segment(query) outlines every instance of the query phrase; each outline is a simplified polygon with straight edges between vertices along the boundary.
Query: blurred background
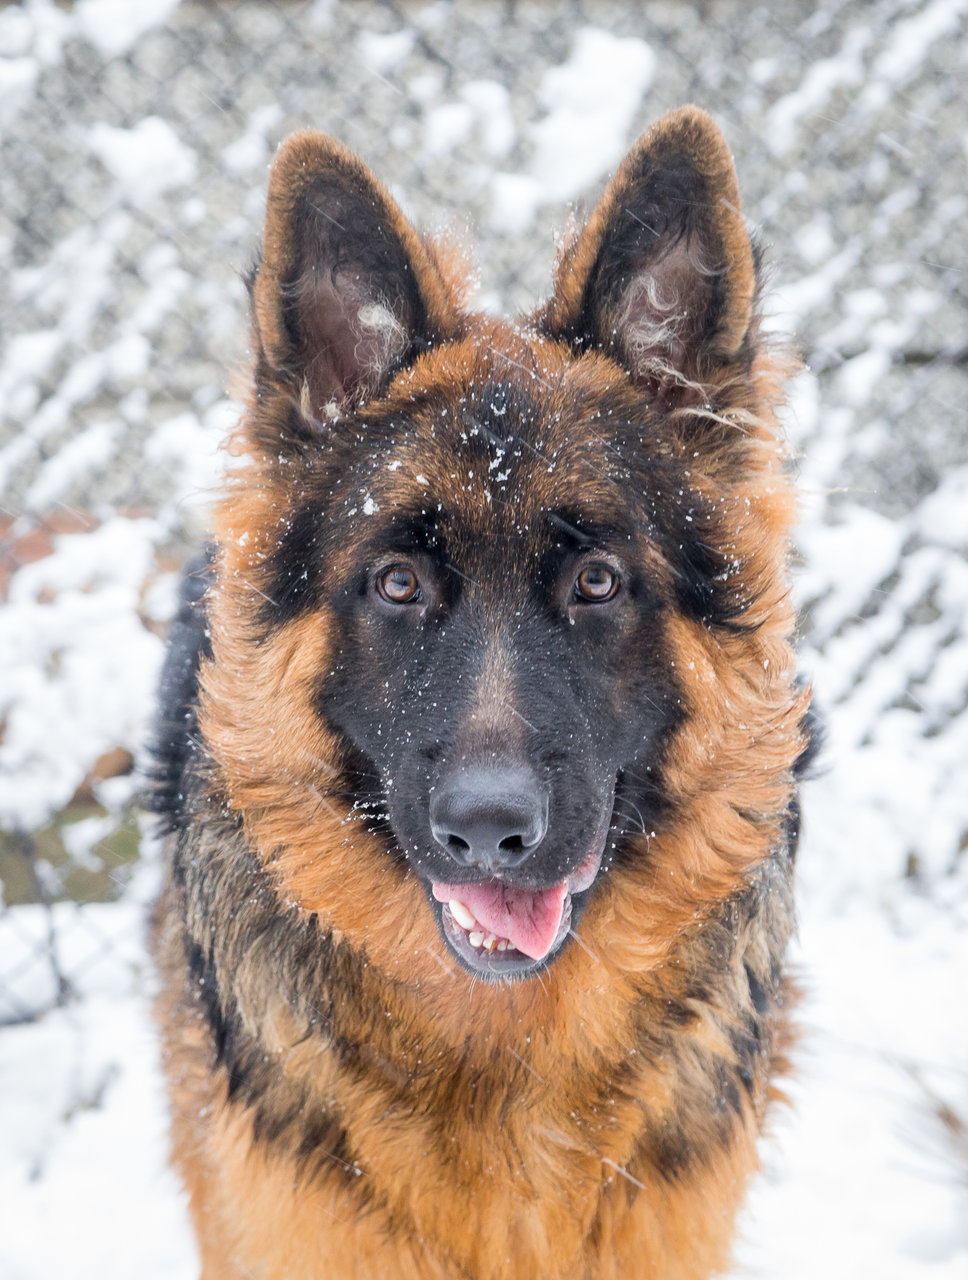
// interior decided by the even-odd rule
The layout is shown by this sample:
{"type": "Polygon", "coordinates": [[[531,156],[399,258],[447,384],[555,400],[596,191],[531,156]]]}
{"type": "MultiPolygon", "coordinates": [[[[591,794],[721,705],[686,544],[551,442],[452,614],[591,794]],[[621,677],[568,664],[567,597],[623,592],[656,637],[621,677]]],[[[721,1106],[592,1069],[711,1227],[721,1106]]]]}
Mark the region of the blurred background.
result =
{"type": "Polygon", "coordinates": [[[792,1106],[778,1113],[743,1228],[736,1275],[951,1280],[968,1270],[968,559],[968,0],[687,0],[639,4],[573,0],[314,1],[28,0],[0,6],[0,1127],[0,1274],[8,1279],[188,1280],[196,1271],[179,1188],[165,1166],[165,1119],[147,1003],[144,921],[158,871],[150,827],[137,808],[138,775],[179,567],[205,530],[207,506],[224,463],[218,445],[237,418],[248,353],[243,274],[258,244],[268,161],[283,135],[305,125],[333,132],[375,168],[420,227],[463,234],[475,248],[482,307],[525,310],[548,291],[556,242],[572,210],[586,209],[637,134],[662,112],[692,100],[716,116],[734,153],[747,218],[768,246],[770,327],[796,335],[805,362],[785,418],[803,495],[796,588],[802,611],[802,660],[829,723],[820,776],[807,787],[797,960],[806,992],[792,1106]]]}

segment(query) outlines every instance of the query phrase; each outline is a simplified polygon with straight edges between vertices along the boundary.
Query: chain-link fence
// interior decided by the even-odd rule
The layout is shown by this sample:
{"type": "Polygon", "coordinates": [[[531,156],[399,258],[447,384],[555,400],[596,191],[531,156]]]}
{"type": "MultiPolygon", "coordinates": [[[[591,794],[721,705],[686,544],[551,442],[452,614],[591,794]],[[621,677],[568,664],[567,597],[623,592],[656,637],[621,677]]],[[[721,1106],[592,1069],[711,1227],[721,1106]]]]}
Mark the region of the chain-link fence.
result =
{"type": "Polygon", "coordinates": [[[363,156],[423,228],[471,232],[484,305],[526,309],[548,289],[555,242],[571,206],[592,199],[635,135],[663,111],[693,100],[716,116],[733,148],[747,215],[768,244],[776,328],[796,331],[809,370],[795,389],[789,431],[802,457],[804,656],[830,714],[832,771],[813,808],[833,843],[806,876],[850,897],[876,889],[903,922],[916,896],[947,918],[966,909],[968,651],[963,623],[968,600],[968,283],[965,86],[968,81],[968,9],[962,0],[791,0],[755,7],[742,0],[679,0],[641,5],[600,0],[531,0],[150,2],[29,0],[0,8],[0,846],[0,1022],[32,1019],[80,994],[108,966],[141,981],[141,904],[151,891],[135,782],[177,569],[204,527],[206,490],[218,478],[217,444],[232,423],[247,356],[243,275],[258,242],[268,158],[286,132],[308,125],[330,131],[363,156]]]}

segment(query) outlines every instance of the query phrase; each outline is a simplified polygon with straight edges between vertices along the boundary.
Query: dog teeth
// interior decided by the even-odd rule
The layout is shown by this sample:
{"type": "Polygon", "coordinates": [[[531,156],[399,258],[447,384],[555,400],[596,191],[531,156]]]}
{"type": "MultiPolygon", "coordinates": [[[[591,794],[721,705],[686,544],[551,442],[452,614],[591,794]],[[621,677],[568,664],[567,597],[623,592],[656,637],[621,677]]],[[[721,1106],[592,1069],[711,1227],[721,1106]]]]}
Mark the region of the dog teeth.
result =
{"type": "Polygon", "coordinates": [[[511,945],[507,939],[501,938],[490,932],[485,932],[479,923],[464,904],[457,899],[450,899],[447,904],[451,915],[455,922],[467,933],[470,944],[475,947],[481,947],[490,953],[496,951],[504,952],[511,949],[511,945]]]}
{"type": "Polygon", "coordinates": [[[477,924],[476,920],[465,905],[457,899],[453,899],[448,902],[449,909],[454,919],[460,926],[466,930],[473,930],[477,924]]]}

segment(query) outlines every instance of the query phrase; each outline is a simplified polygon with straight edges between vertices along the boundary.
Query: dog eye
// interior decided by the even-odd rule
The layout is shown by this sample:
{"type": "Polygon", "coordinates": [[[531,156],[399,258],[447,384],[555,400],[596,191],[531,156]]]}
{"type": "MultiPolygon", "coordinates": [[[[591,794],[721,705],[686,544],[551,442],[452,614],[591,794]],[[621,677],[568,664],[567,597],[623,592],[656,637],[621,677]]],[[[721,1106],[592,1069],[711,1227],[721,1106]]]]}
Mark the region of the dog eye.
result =
{"type": "Polygon", "coordinates": [[[378,575],[376,582],[378,592],[385,601],[397,605],[405,605],[420,602],[422,594],[419,581],[414,571],[406,566],[397,565],[387,569],[378,575]]]}
{"type": "Polygon", "coordinates": [[[602,603],[612,599],[618,590],[619,582],[618,575],[605,563],[593,563],[588,565],[578,574],[574,589],[576,598],[584,602],[593,603],[602,603]]]}

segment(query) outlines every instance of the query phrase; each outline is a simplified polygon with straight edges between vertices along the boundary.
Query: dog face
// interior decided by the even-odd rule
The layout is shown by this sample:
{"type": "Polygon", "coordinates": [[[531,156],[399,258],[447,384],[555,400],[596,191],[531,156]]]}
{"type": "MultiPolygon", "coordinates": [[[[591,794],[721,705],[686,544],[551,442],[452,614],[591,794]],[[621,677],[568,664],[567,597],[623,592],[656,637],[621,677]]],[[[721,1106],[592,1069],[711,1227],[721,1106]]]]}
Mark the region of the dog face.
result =
{"type": "MultiPolygon", "coordinates": [[[[658,532],[674,513],[661,509],[662,492],[675,493],[661,466],[643,466],[632,476],[630,441],[610,423],[602,439],[599,361],[579,372],[556,348],[526,347],[539,371],[533,380],[515,370],[505,354],[491,353],[443,392],[429,382],[412,406],[420,368],[367,414],[356,448],[337,447],[313,477],[293,518],[294,539],[277,549],[268,596],[283,601],[294,578],[304,583],[331,636],[331,667],[319,677],[320,714],[348,747],[355,804],[383,829],[422,880],[447,940],[464,963],[492,976],[527,972],[556,952],[599,874],[622,813],[644,823],[665,730],[677,713],[676,683],[663,621],[671,600],[673,543],[658,532]],[[317,531],[329,519],[342,531],[338,548],[317,531]],[[593,432],[598,446],[574,449],[593,432]]],[[[629,435],[643,430],[634,399],[617,387],[611,408],[629,435]]]]}
{"type": "MultiPolygon", "coordinates": [[[[272,808],[275,782],[314,792],[341,823],[368,830],[392,884],[415,878],[449,948],[470,972],[492,978],[524,977],[554,960],[606,875],[647,854],[649,838],[681,791],[683,736],[728,665],[761,662],[751,636],[775,589],[775,555],[749,503],[762,440],[743,423],[754,399],[753,259],[725,146],[706,118],[689,108],[663,120],[627,158],[588,223],[562,256],[554,296],[541,311],[514,326],[467,312],[448,262],[413,231],[372,175],[340,146],[321,135],[299,134],[283,147],[272,170],[263,256],[253,282],[257,368],[244,445],[255,465],[222,513],[213,664],[203,682],[203,726],[240,807],[252,824],[272,808]],[[250,714],[238,711],[243,671],[250,714]]],[[[317,877],[351,875],[356,843],[347,835],[341,856],[314,868],[317,877]]]]}

